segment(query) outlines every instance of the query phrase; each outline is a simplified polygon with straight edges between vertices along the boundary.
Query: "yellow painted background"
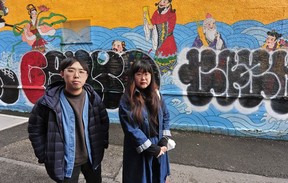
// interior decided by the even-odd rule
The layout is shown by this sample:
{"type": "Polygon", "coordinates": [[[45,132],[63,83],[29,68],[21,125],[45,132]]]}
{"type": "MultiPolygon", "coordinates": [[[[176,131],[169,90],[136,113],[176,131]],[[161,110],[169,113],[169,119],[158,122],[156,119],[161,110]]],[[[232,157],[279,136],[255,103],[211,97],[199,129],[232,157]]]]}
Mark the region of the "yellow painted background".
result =
{"type": "MultiPolygon", "coordinates": [[[[6,0],[6,5],[9,9],[9,14],[4,17],[7,23],[12,24],[18,23],[29,18],[26,8],[26,4],[34,4],[36,7],[43,4],[49,7],[50,11],[65,15],[68,19],[79,19],[88,18],[92,20],[91,25],[101,26],[109,28],[122,27],[128,27],[132,28],[143,24],[142,11],[142,6],[149,6],[150,10],[150,14],[154,13],[156,0],[82,0],[78,1],[62,0],[6,0]]],[[[172,5],[176,10],[177,20],[177,24],[185,24],[191,22],[202,20],[205,18],[206,13],[210,12],[217,21],[224,22],[228,24],[232,24],[241,20],[256,20],[266,24],[279,20],[286,19],[288,18],[288,0],[206,0],[173,0],[172,5]]]]}

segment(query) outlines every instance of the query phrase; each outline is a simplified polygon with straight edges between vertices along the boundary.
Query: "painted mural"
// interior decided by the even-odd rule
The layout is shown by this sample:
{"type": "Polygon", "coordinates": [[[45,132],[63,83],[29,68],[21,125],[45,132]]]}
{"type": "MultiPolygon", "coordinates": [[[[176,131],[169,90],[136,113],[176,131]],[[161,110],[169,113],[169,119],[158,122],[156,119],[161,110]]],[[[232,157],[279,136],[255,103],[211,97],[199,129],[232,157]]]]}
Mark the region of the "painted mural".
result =
{"type": "MultiPolygon", "coordinates": [[[[143,7],[143,23],[133,28],[124,27],[108,28],[101,26],[90,26],[91,44],[61,44],[63,30],[54,28],[55,24],[60,24],[67,20],[65,15],[54,13],[46,5],[27,4],[28,20],[18,23],[5,22],[5,16],[9,16],[6,5],[1,0],[0,23],[2,27],[10,27],[11,30],[0,31],[0,110],[13,110],[25,112],[29,112],[38,98],[42,96],[47,85],[61,78],[59,74],[59,63],[66,57],[73,56],[87,60],[91,71],[88,81],[101,96],[108,110],[112,122],[119,123],[118,116],[118,103],[127,81],[127,71],[132,63],[138,59],[145,59],[153,65],[160,88],[169,109],[173,128],[229,135],[288,140],[288,118],[287,99],[288,79],[287,75],[288,19],[280,20],[266,24],[253,20],[245,20],[230,24],[217,21],[211,13],[205,12],[201,21],[190,22],[186,24],[177,24],[177,9],[173,9],[171,1],[161,1],[153,8],[143,7]]],[[[79,31],[81,36],[85,37],[88,31],[79,31]]]]}

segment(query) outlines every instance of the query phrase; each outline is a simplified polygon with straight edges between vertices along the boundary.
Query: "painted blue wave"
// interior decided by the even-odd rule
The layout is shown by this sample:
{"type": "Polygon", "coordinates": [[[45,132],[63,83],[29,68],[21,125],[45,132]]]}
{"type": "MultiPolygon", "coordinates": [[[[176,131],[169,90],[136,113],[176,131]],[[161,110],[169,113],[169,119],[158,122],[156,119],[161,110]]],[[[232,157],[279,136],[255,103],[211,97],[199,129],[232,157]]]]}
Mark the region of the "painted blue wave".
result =
{"type": "MultiPolygon", "coordinates": [[[[205,132],[214,132],[223,134],[277,138],[288,139],[287,121],[275,121],[272,117],[266,116],[263,105],[259,109],[256,113],[248,115],[239,114],[239,112],[232,110],[228,112],[221,112],[212,105],[204,112],[196,112],[188,109],[183,99],[184,96],[165,95],[165,100],[169,108],[172,127],[177,128],[190,129],[205,132]]],[[[78,38],[90,36],[91,43],[83,44],[61,44],[62,29],[56,31],[55,38],[52,42],[51,37],[42,37],[48,41],[47,50],[72,51],[83,49],[87,51],[102,50],[110,50],[112,45],[113,40],[118,40],[125,41],[127,49],[139,49],[150,53],[151,57],[156,53],[151,50],[151,40],[146,40],[144,35],[143,26],[140,25],[134,28],[121,27],[110,29],[104,27],[96,26],[90,27],[90,31],[83,30],[78,38]]],[[[279,20],[266,25],[260,22],[252,20],[246,20],[237,22],[231,25],[221,22],[217,22],[217,27],[227,45],[228,49],[240,49],[244,48],[251,49],[255,49],[260,48],[265,41],[267,35],[267,31],[274,29],[285,37],[288,37],[288,20],[279,20]]],[[[0,67],[4,68],[9,64],[9,68],[18,73],[19,66],[18,62],[20,61],[23,54],[31,50],[31,46],[26,43],[21,41],[21,36],[15,36],[12,31],[0,31],[0,67]]],[[[192,46],[193,42],[197,35],[197,25],[194,21],[183,25],[177,24],[174,31],[174,36],[177,44],[178,52],[185,48],[192,46]]],[[[161,90],[166,91],[182,91],[174,85],[168,74],[161,77],[161,90]]],[[[25,104],[25,96],[21,95],[18,103],[22,103],[21,107],[31,108],[25,104]]],[[[113,119],[118,120],[117,112],[109,113],[113,119]]],[[[198,22],[201,24],[204,22],[198,22]]]]}

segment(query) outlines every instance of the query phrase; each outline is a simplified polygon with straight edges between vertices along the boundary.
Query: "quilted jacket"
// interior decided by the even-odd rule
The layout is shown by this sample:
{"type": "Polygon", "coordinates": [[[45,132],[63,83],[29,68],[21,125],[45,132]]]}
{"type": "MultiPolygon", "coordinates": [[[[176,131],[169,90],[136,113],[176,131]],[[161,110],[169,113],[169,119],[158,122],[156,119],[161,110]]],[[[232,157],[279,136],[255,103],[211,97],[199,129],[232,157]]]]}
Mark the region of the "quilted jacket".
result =
{"type": "MultiPolygon", "coordinates": [[[[62,81],[58,81],[48,86],[45,93],[35,104],[31,112],[29,119],[28,126],[29,138],[39,163],[44,163],[48,174],[53,180],[58,181],[64,180],[64,168],[65,164],[64,157],[64,138],[61,114],[61,109],[59,95],[60,97],[60,91],[63,90],[65,83],[62,81]]],[[[108,148],[109,126],[109,118],[106,109],[99,96],[90,85],[86,84],[84,86],[89,98],[89,118],[88,127],[93,169],[96,170],[102,161],[104,154],[104,149],[108,148]]]]}

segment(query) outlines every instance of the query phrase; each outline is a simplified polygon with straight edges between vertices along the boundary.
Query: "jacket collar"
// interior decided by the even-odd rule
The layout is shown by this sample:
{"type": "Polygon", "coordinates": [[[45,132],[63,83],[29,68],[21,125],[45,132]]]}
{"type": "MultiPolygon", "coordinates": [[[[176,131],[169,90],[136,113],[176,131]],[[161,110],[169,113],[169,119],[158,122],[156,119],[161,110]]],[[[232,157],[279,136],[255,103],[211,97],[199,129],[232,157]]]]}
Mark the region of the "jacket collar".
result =
{"type": "MultiPolygon", "coordinates": [[[[45,95],[43,97],[44,101],[43,99],[42,104],[44,104],[50,107],[51,108],[55,108],[55,106],[59,103],[60,97],[60,92],[64,89],[65,85],[65,82],[63,81],[57,81],[47,86],[46,89],[45,95]]],[[[85,83],[83,87],[86,90],[89,97],[93,96],[94,89],[93,88],[91,85],[85,83]]]]}

